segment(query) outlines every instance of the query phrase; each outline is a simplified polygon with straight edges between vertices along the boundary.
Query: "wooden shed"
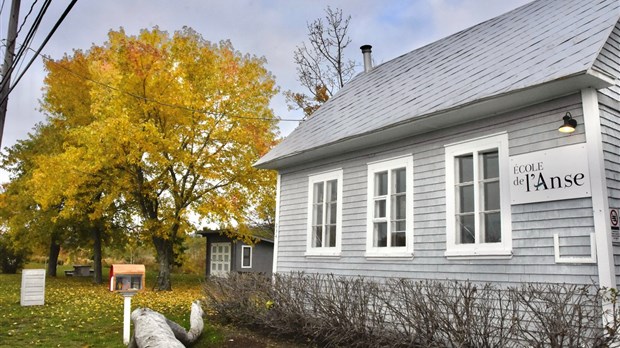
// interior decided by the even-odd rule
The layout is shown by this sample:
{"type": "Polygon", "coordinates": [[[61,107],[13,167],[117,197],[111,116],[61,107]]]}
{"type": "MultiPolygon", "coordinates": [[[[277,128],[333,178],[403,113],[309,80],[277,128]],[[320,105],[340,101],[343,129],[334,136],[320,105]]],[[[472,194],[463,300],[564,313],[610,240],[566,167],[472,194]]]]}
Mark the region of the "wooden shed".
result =
{"type": "Polygon", "coordinates": [[[251,245],[231,237],[225,231],[205,229],[197,233],[206,238],[206,263],[206,276],[225,276],[231,272],[237,272],[242,273],[247,272],[260,273],[271,277],[273,264],[273,237],[272,232],[261,230],[254,234],[255,243],[251,245]]]}

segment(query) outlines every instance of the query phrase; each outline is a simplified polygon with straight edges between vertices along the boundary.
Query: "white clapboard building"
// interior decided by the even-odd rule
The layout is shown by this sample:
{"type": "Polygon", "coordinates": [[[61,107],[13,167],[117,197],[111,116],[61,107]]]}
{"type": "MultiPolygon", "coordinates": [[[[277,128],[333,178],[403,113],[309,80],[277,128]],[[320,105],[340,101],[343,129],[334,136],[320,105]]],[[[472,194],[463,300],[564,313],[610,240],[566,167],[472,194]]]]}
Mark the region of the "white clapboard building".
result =
{"type": "MultiPolygon", "coordinates": [[[[509,284],[529,282],[590,283],[616,287],[620,250],[617,240],[617,210],[620,206],[620,0],[539,0],[373,67],[367,64],[364,70],[255,165],[259,168],[278,170],[277,227],[274,255],[274,273],[297,271],[376,277],[402,277],[414,279],[452,279],[509,284]]],[[[371,62],[369,47],[365,47],[366,62],[371,62]]]]}

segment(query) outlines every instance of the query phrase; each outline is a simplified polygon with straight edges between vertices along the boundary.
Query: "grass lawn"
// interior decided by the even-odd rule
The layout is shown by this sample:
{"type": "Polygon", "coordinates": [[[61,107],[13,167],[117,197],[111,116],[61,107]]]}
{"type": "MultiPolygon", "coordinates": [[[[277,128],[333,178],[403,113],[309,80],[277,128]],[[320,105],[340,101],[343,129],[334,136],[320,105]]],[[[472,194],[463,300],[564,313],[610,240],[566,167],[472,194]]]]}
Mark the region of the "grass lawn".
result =
{"type": "MultiPolygon", "coordinates": [[[[45,306],[20,307],[21,274],[12,275],[0,274],[0,347],[26,347],[30,346],[51,347],[124,347],[122,340],[123,330],[123,296],[108,291],[107,275],[108,269],[104,269],[104,284],[94,285],[91,277],[64,277],[64,271],[73,267],[58,267],[58,278],[46,277],[45,306]]],[[[155,292],[151,290],[156,278],[156,273],[147,273],[147,290],[136,295],[132,300],[132,309],[140,307],[148,307],[161,313],[188,329],[191,302],[202,297],[201,277],[190,275],[172,275],[173,292],[155,292]]],[[[205,347],[225,345],[227,338],[222,335],[222,329],[205,322],[205,329],[199,341],[193,347],[205,347]]],[[[43,265],[29,265],[29,268],[44,268],[43,265]]]]}

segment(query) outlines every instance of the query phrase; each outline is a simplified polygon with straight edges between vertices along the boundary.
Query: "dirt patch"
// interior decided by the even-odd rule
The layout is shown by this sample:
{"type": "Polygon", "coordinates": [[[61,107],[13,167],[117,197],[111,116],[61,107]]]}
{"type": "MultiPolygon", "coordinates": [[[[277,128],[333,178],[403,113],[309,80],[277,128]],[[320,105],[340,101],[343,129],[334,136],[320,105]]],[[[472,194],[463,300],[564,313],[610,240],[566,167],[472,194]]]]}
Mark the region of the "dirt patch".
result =
{"type": "Polygon", "coordinates": [[[309,348],[314,346],[310,344],[304,344],[295,341],[283,339],[278,339],[257,333],[248,329],[229,327],[222,327],[222,329],[226,338],[221,344],[216,346],[218,348],[236,348],[240,347],[247,348],[309,348]]]}
{"type": "MultiPolygon", "coordinates": [[[[222,343],[220,347],[236,347],[257,348],[264,348],[269,347],[267,343],[262,341],[256,340],[255,338],[238,336],[227,338],[226,342],[222,343]]],[[[278,347],[276,346],[270,346],[273,347],[278,347]]]]}

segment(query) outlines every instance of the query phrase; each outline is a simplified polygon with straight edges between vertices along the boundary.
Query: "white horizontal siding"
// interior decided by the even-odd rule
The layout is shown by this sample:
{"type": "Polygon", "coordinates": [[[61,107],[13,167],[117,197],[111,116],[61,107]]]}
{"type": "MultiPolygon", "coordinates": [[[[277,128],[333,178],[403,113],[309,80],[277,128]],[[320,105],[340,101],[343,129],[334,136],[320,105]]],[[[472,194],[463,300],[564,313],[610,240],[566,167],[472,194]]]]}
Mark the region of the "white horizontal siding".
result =
{"type": "MultiPolygon", "coordinates": [[[[617,85],[600,91],[599,98],[601,121],[601,125],[603,132],[603,146],[609,201],[609,206],[613,208],[620,208],[620,86],[617,82],[617,85]]],[[[607,41],[594,65],[594,68],[616,76],[616,81],[620,81],[620,22],[619,22],[607,41]]],[[[614,246],[614,260],[616,275],[620,275],[620,246],[614,246]]]]}
{"type": "MultiPolygon", "coordinates": [[[[599,92],[599,98],[601,123],[601,127],[603,134],[603,152],[605,163],[605,171],[607,182],[608,202],[610,208],[620,208],[620,94],[607,93],[610,91],[605,90],[599,92]]],[[[614,262],[616,275],[620,275],[620,246],[614,246],[613,250],[614,254],[614,262]]],[[[620,71],[617,71],[617,78],[620,78],[620,71]]],[[[620,39],[617,46],[620,51],[620,39]]],[[[617,26],[616,31],[619,31],[617,26]]],[[[620,280],[620,277],[615,278],[620,280]]]]}
{"type": "Polygon", "coordinates": [[[473,124],[460,125],[366,150],[342,155],[282,171],[278,272],[302,271],[377,277],[403,277],[417,279],[453,279],[507,283],[552,281],[572,283],[589,283],[597,278],[596,264],[555,264],[553,234],[559,234],[561,251],[563,256],[587,256],[590,250],[589,235],[593,232],[592,205],[589,198],[512,206],[513,257],[509,259],[448,260],[444,255],[446,244],[445,170],[444,145],[506,130],[509,134],[510,156],[584,141],[583,127],[578,127],[577,132],[569,136],[556,132],[565,111],[570,111],[582,125],[580,95],[573,95],[535,106],[480,120],[473,124]],[[374,260],[365,258],[366,239],[367,163],[407,154],[414,154],[414,258],[407,260],[374,260]],[[343,220],[342,253],[339,259],[306,258],[307,190],[308,175],[337,168],[343,168],[343,220]]]}
{"type": "Polygon", "coordinates": [[[306,248],[306,215],[308,192],[307,174],[301,173],[292,173],[294,174],[281,175],[280,189],[279,224],[278,243],[276,244],[278,248],[276,262],[278,269],[286,269],[295,270],[295,263],[303,263],[304,259],[303,254],[306,248]]]}
{"type": "MultiPolygon", "coordinates": [[[[620,20],[616,25],[610,36],[607,40],[600,53],[593,65],[594,69],[604,72],[616,77],[616,82],[620,76],[620,20]]],[[[615,100],[620,100],[620,84],[616,84],[616,85],[600,91],[603,94],[615,100]]]]}

